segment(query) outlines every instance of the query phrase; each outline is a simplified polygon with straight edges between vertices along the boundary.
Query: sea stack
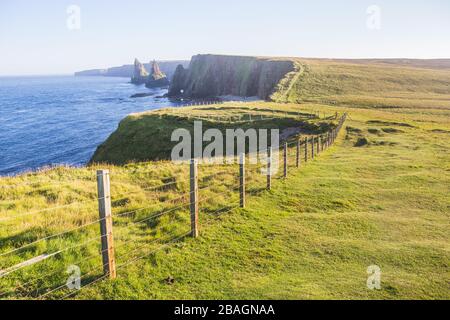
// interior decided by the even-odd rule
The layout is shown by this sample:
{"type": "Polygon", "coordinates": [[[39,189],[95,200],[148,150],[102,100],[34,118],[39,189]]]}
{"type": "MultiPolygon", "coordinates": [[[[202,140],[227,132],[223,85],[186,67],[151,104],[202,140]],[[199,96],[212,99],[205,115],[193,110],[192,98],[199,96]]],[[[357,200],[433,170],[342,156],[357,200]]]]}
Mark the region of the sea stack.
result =
{"type": "Polygon", "coordinates": [[[148,78],[149,74],[142,63],[136,58],[134,62],[134,70],[131,82],[135,84],[141,84],[146,83],[146,82],[148,78]]]}
{"type": "Polygon", "coordinates": [[[154,60],[150,63],[151,65],[150,75],[147,78],[146,83],[146,87],[149,88],[165,87],[169,85],[169,81],[167,77],[160,69],[158,63],[154,60]]]}

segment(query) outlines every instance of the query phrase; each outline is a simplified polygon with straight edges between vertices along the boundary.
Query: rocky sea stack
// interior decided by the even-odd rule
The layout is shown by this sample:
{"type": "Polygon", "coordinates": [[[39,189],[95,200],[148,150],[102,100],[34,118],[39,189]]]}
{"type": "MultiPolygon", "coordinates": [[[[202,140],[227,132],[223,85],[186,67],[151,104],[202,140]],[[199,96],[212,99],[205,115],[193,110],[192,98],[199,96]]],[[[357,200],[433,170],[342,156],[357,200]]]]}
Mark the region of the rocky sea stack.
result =
{"type": "Polygon", "coordinates": [[[180,65],[177,68],[173,77],[168,93],[169,97],[194,98],[203,98],[229,95],[233,96],[248,97],[257,97],[261,99],[268,99],[282,79],[290,72],[295,71],[295,62],[291,59],[268,58],[237,56],[214,55],[208,54],[206,55],[197,55],[193,57],[188,69],[180,65]]]}
{"type": "Polygon", "coordinates": [[[154,60],[151,64],[151,70],[150,74],[147,78],[145,84],[147,88],[165,87],[169,85],[169,81],[166,75],[161,71],[157,62],[155,61],[154,60]]]}
{"type": "Polygon", "coordinates": [[[142,63],[136,58],[134,62],[134,70],[131,82],[135,84],[142,84],[146,82],[149,75],[149,74],[142,63]]]}
{"type": "Polygon", "coordinates": [[[134,71],[131,80],[131,82],[138,85],[145,84],[147,88],[152,88],[167,87],[170,83],[167,77],[161,70],[158,64],[155,60],[150,63],[150,69],[151,67],[150,73],[146,70],[145,66],[137,59],[135,59],[134,66],[134,71]]]}

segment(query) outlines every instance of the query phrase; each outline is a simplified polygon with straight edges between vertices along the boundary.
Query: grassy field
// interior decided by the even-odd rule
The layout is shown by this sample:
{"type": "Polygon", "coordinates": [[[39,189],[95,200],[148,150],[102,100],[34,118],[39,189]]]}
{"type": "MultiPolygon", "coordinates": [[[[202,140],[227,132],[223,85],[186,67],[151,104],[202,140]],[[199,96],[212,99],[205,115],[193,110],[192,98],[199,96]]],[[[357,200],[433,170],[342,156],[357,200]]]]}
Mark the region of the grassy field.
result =
{"type": "MultiPolygon", "coordinates": [[[[0,299],[63,298],[70,292],[63,287],[68,276],[65,269],[74,263],[81,268],[84,288],[69,298],[80,299],[372,299],[449,299],[450,262],[450,141],[449,73],[418,68],[416,78],[425,79],[407,94],[410,82],[399,85],[378,79],[370,86],[370,79],[335,82],[343,90],[332,97],[334,79],[329,79],[330,86],[319,90],[327,80],[318,76],[308,79],[301,74],[287,85],[289,100],[301,103],[252,102],[169,110],[131,116],[121,125],[142,125],[156,129],[145,137],[136,136],[142,129],[129,136],[140,142],[163,131],[164,127],[155,127],[159,120],[177,119],[183,122],[203,118],[227,128],[231,116],[251,113],[254,118],[262,115],[259,126],[274,125],[274,120],[263,119],[275,116],[276,126],[288,127],[302,120],[305,129],[304,134],[320,132],[331,119],[302,119],[298,113],[317,111],[330,115],[347,112],[349,116],[336,143],[314,160],[302,165],[300,169],[294,168],[294,149],[290,150],[289,178],[284,180],[277,176],[270,192],[265,190],[265,177],[254,167],[249,166],[249,194],[246,209],[236,208],[238,201],[237,166],[200,166],[200,238],[179,237],[189,231],[188,192],[188,167],[163,161],[122,165],[95,165],[85,168],[57,168],[0,180],[0,270],[41,254],[66,250],[31,267],[24,268],[0,279],[0,299]],[[110,168],[111,176],[115,239],[117,247],[118,278],[113,281],[102,278],[96,205],[95,170],[99,168],[110,168]],[[379,265],[382,273],[380,290],[369,290],[366,286],[369,265],[379,265]],[[33,244],[20,251],[8,253],[20,246],[71,228],[70,233],[33,244]],[[52,206],[63,206],[56,210],[33,213],[52,206]],[[166,210],[172,211],[160,217],[148,219],[166,210]],[[399,102],[392,105],[394,91],[399,102]]],[[[118,150],[127,146],[121,141],[125,136],[113,136],[107,146],[118,164],[149,155],[141,149],[128,159],[120,158],[118,150]]],[[[348,72],[347,65],[337,66],[335,61],[322,66],[311,63],[311,70],[332,70],[337,77],[348,72]]],[[[411,79],[413,68],[387,69],[400,79],[411,79]]],[[[367,77],[381,74],[376,67],[367,77]]],[[[166,154],[160,142],[161,158],[166,154]]]]}
{"type": "Polygon", "coordinates": [[[405,119],[392,112],[358,109],[351,109],[348,135],[342,134],[336,145],[299,170],[291,169],[292,174],[287,181],[279,180],[274,184],[274,190],[249,198],[248,209],[233,211],[221,217],[216,224],[202,228],[200,240],[188,240],[178,247],[154,255],[141,263],[131,266],[112,283],[105,282],[82,293],[80,298],[225,299],[316,299],[320,298],[343,299],[423,299],[450,298],[448,287],[450,254],[449,250],[450,204],[450,161],[448,138],[450,128],[448,122],[439,115],[415,113],[405,119]],[[368,265],[378,265],[382,271],[381,290],[368,290],[366,286],[368,265]],[[362,147],[354,147],[359,136],[367,137],[369,144],[362,147]],[[170,285],[164,280],[171,277],[176,281],[170,285]]]}
{"type": "Polygon", "coordinates": [[[281,102],[304,103],[319,103],[347,107],[362,107],[388,109],[411,108],[417,109],[421,108],[450,109],[450,69],[447,65],[444,69],[410,68],[399,65],[376,62],[370,63],[363,63],[350,60],[346,62],[330,60],[313,60],[297,59],[298,71],[290,74],[285,81],[280,83],[279,88],[271,97],[276,101],[281,102]]]}

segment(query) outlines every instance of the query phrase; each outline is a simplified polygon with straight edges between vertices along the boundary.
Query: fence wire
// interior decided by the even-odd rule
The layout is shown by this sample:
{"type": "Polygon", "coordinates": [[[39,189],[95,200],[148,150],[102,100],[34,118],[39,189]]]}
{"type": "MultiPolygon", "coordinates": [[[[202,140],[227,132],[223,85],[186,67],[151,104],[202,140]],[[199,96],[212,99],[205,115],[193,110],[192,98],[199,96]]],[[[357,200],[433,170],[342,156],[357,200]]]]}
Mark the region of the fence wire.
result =
{"type": "MultiPolygon", "coordinates": [[[[239,179],[237,166],[227,165],[228,169],[199,177],[197,181],[197,193],[207,192],[212,194],[195,199],[198,207],[202,203],[201,210],[205,219],[201,221],[203,225],[208,226],[225,214],[240,207],[239,190],[244,189],[246,194],[253,195],[262,190],[266,190],[266,180],[268,164],[261,161],[255,164],[249,163],[245,165],[245,173],[262,171],[260,173],[247,176],[243,185],[232,180],[230,185],[225,185],[226,191],[212,191],[224,183],[217,185],[213,183],[218,177],[231,174],[239,179]],[[206,205],[211,199],[219,199],[230,194],[227,203],[211,210],[207,210],[216,204],[206,205]],[[205,186],[198,187],[199,181],[208,184],[205,186]],[[249,185],[254,185],[252,190],[249,185]]],[[[288,141],[280,147],[281,159],[287,160],[287,166],[297,166],[297,159],[299,160],[300,166],[313,159],[311,149],[314,140],[314,157],[332,145],[346,118],[346,113],[339,120],[338,125],[325,134],[311,136],[307,140],[303,139],[292,141],[288,141]],[[286,145],[287,154],[284,158],[284,149],[286,145]],[[319,139],[321,143],[317,149],[317,143],[319,139]]],[[[116,270],[140,260],[153,253],[157,252],[191,234],[192,229],[173,238],[166,238],[156,237],[158,231],[173,226],[178,227],[182,222],[174,220],[161,227],[150,227],[154,233],[155,238],[148,240],[129,251],[117,256],[116,259],[126,260],[116,265],[116,270]],[[141,255],[142,250],[160,242],[165,243],[141,255]]],[[[138,219],[129,221],[125,224],[126,228],[144,223],[181,210],[187,210],[188,205],[192,207],[192,196],[194,192],[192,190],[179,197],[158,202],[152,205],[138,208],[112,215],[112,219],[122,218],[169,203],[177,203],[177,205],[138,219]],[[185,202],[189,196],[189,202],[185,202]]],[[[112,232],[100,236],[92,237],[78,244],[67,246],[31,259],[37,259],[35,263],[27,264],[28,260],[0,271],[0,280],[26,268],[33,266],[42,261],[47,261],[67,252],[87,246],[96,242],[100,246],[100,240],[112,236],[112,232]]],[[[105,222],[106,218],[100,218],[70,229],[41,238],[0,254],[0,258],[25,252],[25,249],[32,247],[83,229],[98,223],[105,222]]],[[[13,293],[32,284],[37,284],[45,278],[50,278],[60,273],[64,265],[59,265],[42,275],[8,289],[0,293],[0,297],[13,293]]],[[[180,180],[176,177],[170,177],[173,181],[154,186],[149,186],[136,191],[117,195],[114,201],[119,201],[132,194],[160,190],[181,183],[193,182],[192,177],[185,180],[180,180]]],[[[96,197],[98,198],[29,212],[1,219],[0,222],[59,209],[64,209],[77,204],[84,204],[104,200],[112,197],[96,197]]],[[[104,271],[107,264],[94,265],[81,278],[82,283],[89,276],[101,270],[104,274],[81,286],[84,288],[104,279],[110,275],[104,271]]],[[[36,298],[41,299],[52,296],[59,291],[67,287],[65,283],[52,288],[37,288],[31,292],[37,293],[45,291],[36,298]]],[[[91,261],[96,258],[101,258],[103,254],[112,249],[108,247],[78,260],[74,264],[80,264],[91,261]]],[[[131,237],[124,241],[119,241],[113,249],[123,248],[127,245],[138,243],[136,237],[131,237]]],[[[79,291],[66,293],[62,298],[68,298],[79,291]]],[[[285,175],[282,165],[278,171],[279,176],[285,175]]],[[[30,186],[39,182],[30,182],[30,186]]]]}

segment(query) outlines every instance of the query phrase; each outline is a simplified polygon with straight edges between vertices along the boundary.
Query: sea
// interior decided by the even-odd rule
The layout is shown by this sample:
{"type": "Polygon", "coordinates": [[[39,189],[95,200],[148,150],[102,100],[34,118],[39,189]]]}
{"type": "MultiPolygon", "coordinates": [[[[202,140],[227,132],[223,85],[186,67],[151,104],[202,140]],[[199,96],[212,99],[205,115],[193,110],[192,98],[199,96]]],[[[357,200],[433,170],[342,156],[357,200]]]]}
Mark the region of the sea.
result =
{"type": "Polygon", "coordinates": [[[129,78],[107,77],[43,76],[33,76],[29,77],[0,77],[0,176],[8,176],[36,170],[48,166],[59,165],[82,166],[90,160],[98,145],[105,141],[116,128],[121,120],[128,114],[178,105],[165,98],[158,98],[166,93],[168,89],[149,89],[131,84],[129,78]],[[138,93],[151,93],[151,97],[131,98],[131,96],[138,93]]]}

